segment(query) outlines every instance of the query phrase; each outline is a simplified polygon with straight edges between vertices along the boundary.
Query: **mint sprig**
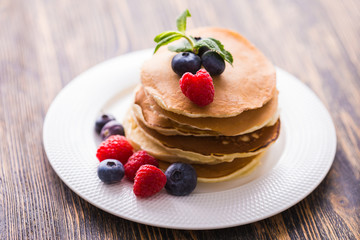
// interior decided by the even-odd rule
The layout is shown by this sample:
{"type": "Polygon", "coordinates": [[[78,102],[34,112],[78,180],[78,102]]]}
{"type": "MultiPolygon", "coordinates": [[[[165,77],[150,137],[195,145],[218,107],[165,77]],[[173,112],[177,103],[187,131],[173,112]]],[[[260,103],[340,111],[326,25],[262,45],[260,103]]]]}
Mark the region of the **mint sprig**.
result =
{"type": "Polygon", "coordinates": [[[156,46],[154,52],[155,54],[156,52],[161,46],[166,45],[183,37],[184,37],[184,34],[180,32],[172,31],[167,31],[169,32],[164,32],[155,37],[154,41],[158,44],[156,46]]]}
{"type": "Polygon", "coordinates": [[[186,26],[187,18],[192,16],[188,10],[186,10],[176,19],[177,25],[177,31],[166,31],[156,36],[154,40],[157,44],[155,48],[154,53],[162,46],[166,45],[172,42],[180,39],[185,38],[186,40],[173,45],[168,46],[168,50],[175,52],[182,52],[191,51],[197,54],[201,47],[206,47],[210,50],[215,52],[219,54],[224,60],[228,62],[232,65],[233,61],[233,57],[232,57],[231,53],[225,50],[223,45],[220,41],[213,38],[203,38],[197,41],[191,36],[186,34],[186,26]]]}
{"type": "Polygon", "coordinates": [[[185,33],[186,29],[186,24],[187,20],[186,22],[187,17],[191,17],[191,15],[188,9],[186,9],[177,19],[177,27],[178,31],[183,32],[181,33],[185,33]]]}

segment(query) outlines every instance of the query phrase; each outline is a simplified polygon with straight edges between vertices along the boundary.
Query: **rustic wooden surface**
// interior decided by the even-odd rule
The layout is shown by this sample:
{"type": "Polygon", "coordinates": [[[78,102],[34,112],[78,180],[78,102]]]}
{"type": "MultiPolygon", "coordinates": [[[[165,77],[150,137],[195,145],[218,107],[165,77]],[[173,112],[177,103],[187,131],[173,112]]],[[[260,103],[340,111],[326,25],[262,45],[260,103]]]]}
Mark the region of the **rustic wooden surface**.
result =
{"type": "Polygon", "coordinates": [[[297,1],[275,0],[218,1],[214,0],[185,1],[95,0],[78,1],[70,0],[55,1],[43,0],[0,0],[0,225],[0,239],[230,239],[360,239],[360,41],[360,5],[358,0],[302,0],[297,1]],[[338,143],[335,161],[328,175],[318,188],[297,205],[271,218],[248,225],[219,230],[203,231],[181,231],[147,226],[118,218],[100,210],[80,198],[65,185],[50,166],[42,145],[42,126],[47,110],[57,93],[76,76],[87,69],[107,59],[135,50],[154,47],[152,40],[156,33],[175,28],[175,17],[187,7],[193,15],[188,26],[193,27],[212,25],[234,29],[246,36],[276,64],[295,75],[315,91],[330,112],[336,126],[338,143]]]}

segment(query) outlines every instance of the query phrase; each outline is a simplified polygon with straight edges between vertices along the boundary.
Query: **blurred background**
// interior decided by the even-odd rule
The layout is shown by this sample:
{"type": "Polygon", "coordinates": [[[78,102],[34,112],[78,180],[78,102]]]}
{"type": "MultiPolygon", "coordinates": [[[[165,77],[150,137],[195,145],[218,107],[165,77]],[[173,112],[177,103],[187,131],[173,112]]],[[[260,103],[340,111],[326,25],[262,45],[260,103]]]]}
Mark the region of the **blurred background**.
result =
{"type": "Polygon", "coordinates": [[[0,239],[108,239],[112,238],[129,239],[138,238],[147,239],[168,238],[191,239],[218,239],[224,237],[228,239],[281,238],[306,239],[359,239],[360,209],[360,68],[360,5],[358,0],[225,0],[151,0],[0,0],[0,213],[0,239]],[[207,26],[218,26],[232,29],[242,34],[258,47],[273,63],[296,76],[316,93],[330,112],[337,130],[338,142],[336,157],[330,172],[321,185],[304,200],[292,208],[269,219],[241,227],[212,231],[179,231],[149,227],[112,216],[96,208],[80,198],[65,185],[52,169],[42,146],[42,126],[47,111],[52,101],[64,86],[80,73],[97,64],[122,54],[155,46],[153,39],[160,32],[176,28],[175,20],[187,7],[193,16],[188,20],[188,28],[207,26]]]}
{"type": "Polygon", "coordinates": [[[64,84],[84,70],[102,61],[130,51],[154,47],[153,37],[162,31],[176,28],[175,19],[187,7],[193,15],[188,24],[189,28],[205,26],[219,26],[236,30],[245,36],[259,48],[277,65],[284,68],[315,88],[324,88],[331,91],[328,87],[338,78],[355,78],[355,66],[360,65],[358,55],[360,46],[357,42],[359,35],[359,5],[357,1],[298,0],[290,1],[286,0],[224,1],[168,1],[156,0],[150,1],[134,0],[130,1],[116,0],[59,1],[51,0],[2,0],[0,4],[0,28],[2,29],[0,39],[0,51],[2,58],[2,69],[5,69],[7,74],[28,74],[26,79],[36,78],[37,73],[47,77],[56,78],[64,84]],[[323,86],[317,86],[311,79],[318,78],[320,74],[326,76],[327,84],[323,86]],[[349,64],[353,65],[352,69],[341,68],[349,64]]]}

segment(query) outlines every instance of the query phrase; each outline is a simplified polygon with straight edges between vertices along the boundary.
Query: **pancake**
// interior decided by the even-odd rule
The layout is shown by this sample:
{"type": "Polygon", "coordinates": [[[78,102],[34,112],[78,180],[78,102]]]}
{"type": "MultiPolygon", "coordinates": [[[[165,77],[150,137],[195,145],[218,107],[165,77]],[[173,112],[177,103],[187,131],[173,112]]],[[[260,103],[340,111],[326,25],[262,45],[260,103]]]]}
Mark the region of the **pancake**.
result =
{"type": "Polygon", "coordinates": [[[146,95],[142,87],[139,87],[135,94],[135,103],[134,110],[138,118],[141,118],[147,127],[152,128],[165,135],[206,135],[210,136],[219,135],[232,136],[239,135],[255,131],[267,125],[275,124],[276,120],[278,117],[277,107],[278,103],[278,93],[277,91],[271,100],[262,107],[258,109],[250,110],[246,111],[239,115],[228,118],[215,118],[211,117],[197,118],[192,118],[182,115],[173,113],[165,110],[158,106],[151,96],[146,95]]]}
{"type": "Polygon", "coordinates": [[[232,66],[227,63],[225,70],[221,75],[213,77],[215,92],[214,101],[210,104],[204,107],[200,107],[190,101],[181,91],[179,84],[180,77],[171,69],[171,60],[176,53],[168,51],[167,47],[161,47],[157,53],[150,59],[143,64],[141,72],[141,81],[146,92],[151,95],[158,105],[165,110],[190,117],[211,117],[224,118],[236,116],[247,110],[256,109],[261,107],[269,101],[274,95],[276,91],[276,76],[275,69],[262,53],[258,50],[247,40],[239,34],[229,30],[218,28],[202,28],[188,32],[195,37],[213,37],[221,41],[229,52],[233,55],[234,61],[232,66]]]}
{"type": "Polygon", "coordinates": [[[181,162],[193,164],[195,163],[202,164],[215,164],[220,163],[226,160],[231,161],[236,157],[228,156],[219,156],[215,157],[211,156],[207,156],[195,153],[188,153],[179,149],[174,152],[170,151],[163,146],[153,140],[139,127],[130,114],[128,117],[124,119],[123,126],[124,126],[125,134],[127,138],[136,151],[141,149],[147,151],[151,155],[158,159],[172,163],[173,162],[181,162]]]}
{"type": "Polygon", "coordinates": [[[154,130],[149,128],[142,122],[136,119],[139,127],[156,141],[161,144],[169,148],[174,148],[197,153],[204,155],[220,155],[238,153],[242,153],[255,152],[266,147],[276,140],[278,137],[280,129],[280,119],[272,126],[262,128],[251,133],[235,136],[185,136],[181,135],[169,136],[163,135],[154,130]]]}
{"type": "Polygon", "coordinates": [[[236,158],[229,162],[213,162],[210,164],[202,164],[205,162],[198,162],[189,160],[189,158],[185,158],[179,157],[168,152],[166,150],[149,139],[143,134],[129,115],[123,122],[125,130],[126,136],[135,150],[144,150],[159,160],[160,168],[164,170],[173,162],[183,162],[191,164],[196,170],[199,182],[220,182],[230,180],[234,178],[244,176],[250,172],[259,164],[262,153],[250,157],[242,158],[236,158]]]}
{"type": "Polygon", "coordinates": [[[204,155],[194,152],[186,151],[179,149],[173,148],[169,148],[165,146],[160,144],[157,140],[153,138],[141,129],[130,113],[128,113],[127,117],[124,119],[123,124],[125,131],[126,136],[135,150],[141,149],[147,151],[151,155],[159,159],[169,162],[181,162],[195,164],[217,164],[223,162],[230,162],[237,158],[242,158],[257,155],[260,153],[265,151],[270,145],[266,147],[262,148],[257,151],[248,153],[219,154],[217,155],[212,154],[210,155],[204,155]]]}
{"type": "Polygon", "coordinates": [[[132,107],[133,112],[135,117],[143,122],[147,127],[155,130],[161,134],[169,136],[174,135],[191,135],[212,136],[221,135],[216,132],[208,130],[203,130],[195,128],[185,125],[181,125],[171,120],[160,114],[159,115],[155,112],[145,120],[142,109],[139,105],[135,104],[132,107]]]}

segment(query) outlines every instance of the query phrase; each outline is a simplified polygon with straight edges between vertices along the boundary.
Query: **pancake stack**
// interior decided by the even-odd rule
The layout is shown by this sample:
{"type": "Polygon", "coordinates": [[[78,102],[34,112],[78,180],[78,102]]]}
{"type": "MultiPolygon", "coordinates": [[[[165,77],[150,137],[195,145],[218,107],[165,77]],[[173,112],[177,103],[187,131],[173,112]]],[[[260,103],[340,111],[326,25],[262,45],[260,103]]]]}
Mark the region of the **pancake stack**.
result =
{"type": "Polygon", "coordinates": [[[278,92],[276,88],[276,76],[274,67],[261,52],[242,36],[230,30],[218,28],[202,28],[189,32],[193,37],[212,37],[221,41],[227,50],[232,53],[234,59],[233,66],[226,63],[225,71],[221,75],[213,77],[215,91],[214,102],[204,107],[200,107],[190,101],[181,91],[179,84],[179,76],[171,69],[171,61],[176,53],[170,51],[165,47],[161,47],[158,52],[143,64],[141,74],[141,84],[136,88],[134,103],[131,107],[124,122],[126,136],[135,149],[143,149],[160,160],[160,167],[164,169],[172,162],[185,162],[193,165],[197,173],[199,181],[208,182],[218,182],[227,180],[247,174],[260,163],[261,155],[279,137],[280,123],[278,111],[278,92]]]}

